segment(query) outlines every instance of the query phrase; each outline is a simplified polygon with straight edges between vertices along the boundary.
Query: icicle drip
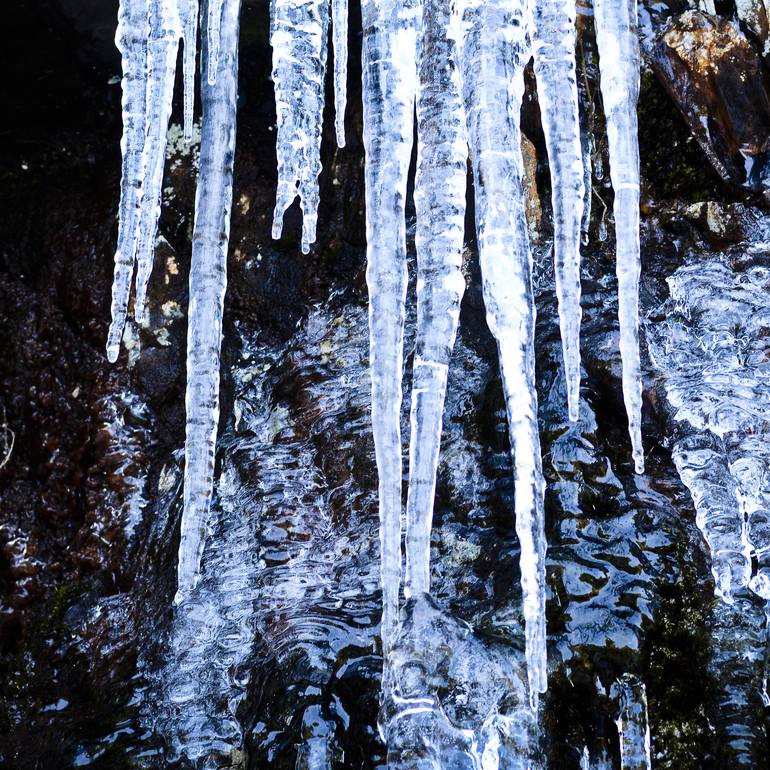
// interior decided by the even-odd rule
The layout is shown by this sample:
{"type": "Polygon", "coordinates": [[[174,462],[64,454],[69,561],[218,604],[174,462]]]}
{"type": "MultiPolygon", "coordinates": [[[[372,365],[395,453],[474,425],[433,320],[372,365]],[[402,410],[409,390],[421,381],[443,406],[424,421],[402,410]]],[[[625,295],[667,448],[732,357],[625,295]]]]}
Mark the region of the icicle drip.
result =
{"type": "Polygon", "coordinates": [[[223,4],[224,0],[208,0],[208,25],[207,29],[208,41],[207,70],[207,80],[210,85],[215,85],[219,68],[218,64],[221,39],[221,25],[223,10],[223,4]]]}
{"type": "Polygon", "coordinates": [[[638,125],[636,109],[639,90],[640,55],[637,31],[637,0],[595,0],[594,8],[603,104],[607,122],[610,162],[610,174],[615,196],[614,203],[619,304],[620,345],[623,373],[623,390],[628,418],[633,458],[637,473],[644,473],[644,458],[641,434],[642,389],[639,350],[639,324],[638,303],[640,268],[639,217],[639,166],[638,125]]]}
{"type": "Polygon", "coordinates": [[[384,647],[388,650],[396,623],[401,572],[401,492],[402,464],[400,419],[403,349],[404,306],[407,282],[405,230],[405,205],[408,173],[412,149],[414,109],[417,83],[417,39],[420,16],[420,0],[365,0],[362,6],[363,31],[363,120],[366,163],[365,173],[367,248],[367,282],[369,290],[370,366],[372,385],[372,421],[379,481],[379,506],[381,529],[381,577],[383,593],[382,639],[384,647]]]}
{"type": "Polygon", "coordinates": [[[123,134],[121,142],[122,162],[121,195],[119,207],[119,226],[112,291],[111,321],[106,348],[108,361],[116,362],[126,317],[134,266],[144,164],[143,154],[145,130],[147,48],[148,28],[148,13],[147,0],[120,0],[116,44],[122,56],[122,104],[123,134]]]}
{"type": "Polygon", "coordinates": [[[716,594],[729,603],[734,602],[735,594],[746,588],[751,576],[751,558],[745,535],[745,526],[738,502],[736,483],[731,475],[724,454],[719,451],[720,439],[706,432],[698,432],[680,440],[674,447],[673,458],[681,479],[690,491],[696,508],[696,522],[710,549],[716,594]]]}
{"type": "Polygon", "coordinates": [[[497,341],[507,410],[515,476],[515,503],[516,529],[521,545],[521,567],[529,686],[532,707],[537,708],[538,694],[547,687],[545,623],[545,540],[543,503],[544,487],[538,430],[534,340],[535,314],[525,207],[519,117],[524,88],[523,71],[529,55],[525,41],[524,8],[518,0],[459,0],[455,6],[455,26],[476,191],[476,220],[483,290],[488,324],[497,341]]]}
{"type": "Polygon", "coordinates": [[[336,140],[338,147],[342,148],[346,145],[345,132],[345,117],[347,98],[348,50],[348,0],[331,0],[333,33],[335,121],[336,140]]]}
{"type": "Polygon", "coordinates": [[[462,266],[467,165],[467,145],[459,81],[453,46],[447,36],[450,16],[450,0],[424,0],[422,16],[422,39],[417,100],[418,152],[414,195],[417,217],[416,241],[418,266],[417,287],[417,335],[412,387],[409,490],[407,504],[406,567],[406,596],[429,590],[430,535],[449,360],[457,331],[461,298],[465,288],[462,266]]]}
{"type": "Polygon", "coordinates": [[[236,129],[239,18],[240,0],[224,0],[221,18],[219,67],[215,84],[202,83],[202,134],[199,183],[197,192],[190,278],[190,293],[187,350],[186,434],[184,490],[184,502],[178,563],[178,587],[175,602],[180,604],[194,587],[199,568],[212,492],[216,435],[219,415],[219,363],[222,329],[222,315],[226,284],[226,266],[230,221],[236,129]]]}
{"type": "Polygon", "coordinates": [[[643,683],[629,675],[624,675],[612,686],[613,696],[618,698],[620,709],[616,724],[618,729],[620,744],[621,770],[651,770],[651,749],[647,710],[646,689],[643,683]]]}
{"type": "Polygon", "coordinates": [[[580,389],[580,324],[581,318],[580,295],[580,244],[584,191],[575,55],[575,27],[576,13],[574,0],[530,0],[531,32],[540,111],[548,153],[551,182],[554,231],[553,250],[564,363],[566,376],[569,419],[575,422],[578,418],[580,389]]]}
{"type": "Polygon", "coordinates": [[[182,34],[176,0],[150,0],[150,31],[148,51],[147,117],[144,154],[145,159],[144,189],[142,198],[137,250],[136,291],[134,313],[137,321],[142,322],[145,317],[145,302],[147,287],[153,263],[158,220],[160,215],[162,184],[166,153],[168,127],[172,106],[178,48],[182,34]]]}
{"type": "Polygon", "coordinates": [[[276,145],[278,165],[278,178],[272,237],[281,238],[284,213],[298,195],[303,213],[301,248],[304,254],[309,253],[311,243],[315,242],[319,196],[318,178],[321,171],[320,153],[324,104],[324,80],[327,51],[327,36],[329,17],[328,0],[274,0],[271,30],[271,43],[273,50],[273,64],[272,75],[275,91],[277,130],[276,145]]]}
{"type": "Polygon", "coordinates": [[[197,42],[199,6],[199,0],[179,0],[181,22],[184,45],[183,70],[184,82],[184,140],[188,143],[192,141],[194,106],[197,42]]]}

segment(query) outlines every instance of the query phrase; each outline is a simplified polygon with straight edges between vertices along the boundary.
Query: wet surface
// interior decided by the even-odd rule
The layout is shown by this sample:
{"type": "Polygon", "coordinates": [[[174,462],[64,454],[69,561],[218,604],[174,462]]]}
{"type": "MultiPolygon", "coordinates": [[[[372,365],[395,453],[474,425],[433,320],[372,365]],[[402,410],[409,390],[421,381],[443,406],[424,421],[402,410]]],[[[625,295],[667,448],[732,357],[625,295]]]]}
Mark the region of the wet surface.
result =
{"type": "MultiPolygon", "coordinates": [[[[319,245],[308,258],[298,252],[299,219],[290,210],[282,242],[268,238],[275,172],[265,4],[245,4],[240,120],[216,487],[200,582],[187,606],[172,610],[180,504],[186,286],[195,153],[171,146],[149,324],[132,328],[117,368],[103,361],[117,198],[119,87],[109,82],[118,70],[99,10],[90,24],[50,2],[50,33],[38,26],[32,5],[19,3],[18,39],[49,41],[24,81],[5,84],[17,106],[8,122],[0,156],[3,202],[0,367],[5,418],[16,439],[8,462],[0,471],[0,666],[0,761],[9,768],[132,767],[362,768],[412,766],[416,744],[428,766],[465,767],[497,752],[501,767],[517,767],[527,755],[537,768],[619,767],[617,678],[633,673],[646,688],[654,768],[767,768],[768,736],[761,691],[766,645],[763,603],[747,588],[729,605],[718,599],[693,485],[678,471],[677,446],[704,434],[737,489],[749,477],[740,470],[765,464],[766,213],[762,201],[714,179],[676,107],[651,85],[640,108],[645,186],[643,307],[648,344],[645,397],[646,476],[633,474],[621,396],[611,224],[599,200],[609,203],[598,136],[594,156],[594,217],[583,269],[583,387],[579,422],[568,423],[547,231],[537,254],[540,423],[547,488],[549,687],[536,727],[521,705],[523,638],[510,454],[494,343],[486,328],[473,243],[468,250],[460,337],[451,363],[432,540],[432,600],[407,604],[392,677],[396,697],[380,702],[379,557],[375,464],[370,430],[359,96],[351,93],[349,148],[335,153],[325,144],[319,245]],[[672,126],[677,161],[656,172],[654,126],[672,126]]],[[[761,513],[766,510],[762,484],[735,498],[734,520],[747,526],[749,577],[762,574],[761,513]]]]}

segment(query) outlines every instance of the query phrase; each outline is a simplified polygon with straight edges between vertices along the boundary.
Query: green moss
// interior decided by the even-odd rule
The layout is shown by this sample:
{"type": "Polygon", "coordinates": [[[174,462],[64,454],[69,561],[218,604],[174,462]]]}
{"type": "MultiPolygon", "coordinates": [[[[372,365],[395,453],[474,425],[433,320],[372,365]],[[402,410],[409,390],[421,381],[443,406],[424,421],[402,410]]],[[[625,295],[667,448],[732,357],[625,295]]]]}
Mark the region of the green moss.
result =
{"type": "Polygon", "coordinates": [[[641,173],[650,195],[658,200],[680,198],[694,203],[705,200],[721,200],[725,197],[726,187],[693,137],[684,119],[653,73],[647,72],[642,74],[638,112],[641,173]]]}

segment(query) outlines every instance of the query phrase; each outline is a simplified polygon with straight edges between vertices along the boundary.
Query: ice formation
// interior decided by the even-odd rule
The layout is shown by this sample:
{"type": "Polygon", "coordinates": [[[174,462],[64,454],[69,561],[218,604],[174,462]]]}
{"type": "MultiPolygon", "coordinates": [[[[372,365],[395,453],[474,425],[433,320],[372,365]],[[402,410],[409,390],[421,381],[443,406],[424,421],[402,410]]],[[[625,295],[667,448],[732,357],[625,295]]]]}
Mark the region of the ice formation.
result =
{"type": "Polygon", "coordinates": [[[651,748],[647,709],[646,690],[644,684],[631,675],[624,675],[612,686],[612,694],[619,700],[619,713],[616,721],[620,742],[621,770],[651,770],[651,748]]]}
{"type": "MultiPolygon", "coordinates": [[[[590,176],[583,165],[576,90],[574,5],[557,0],[363,0],[363,92],[372,418],[379,482],[383,608],[382,636],[386,653],[397,626],[401,580],[402,444],[400,427],[407,281],[405,206],[417,115],[416,236],[418,267],[417,341],[413,369],[406,546],[406,594],[426,594],[430,583],[430,532],[448,364],[457,328],[464,281],[461,271],[468,154],[473,168],[477,236],[488,323],[497,341],[514,465],[516,529],[520,542],[529,696],[532,707],[546,687],[544,482],[541,467],[535,383],[535,312],[524,193],[519,114],[524,91],[524,68],[533,54],[551,172],[554,221],[554,256],[570,419],[577,419],[580,378],[580,234],[590,176]]],[[[218,410],[219,362],[235,139],[239,0],[209,0],[204,9],[203,130],[190,281],[185,485],[177,600],[184,599],[196,580],[211,495],[218,410]]],[[[135,317],[142,319],[159,214],[164,154],[179,41],[184,39],[185,135],[191,137],[198,0],[121,0],[117,41],[123,57],[123,175],[108,358],[116,360],[136,265],[135,317]]],[[[278,182],[272,235],[280,237],[284,212],[298,196],[303,213],[302,251],[307,253],[316,236],[328,26],[332,18],[335,124],[338,145],[343,146],[347,72],[347,0],[273,0],[271,26],[277,123],[278,182]]],[[[639,277],[639,167],[635,112],[639,62],[634,0],[596,0],[595,15],[615,199],[623,386],[636,471],[643,471],[637,296],[639,277]]]]}
{"type": "Polygon", "coordinates": [[[575,54],[575,28],[576,10],[574,0],[543,0],[530,3],[531,22],[530,26],[541,116],[548,151],[551,180],[554,229],[554,260],[570,420],[578,420],[580,378],[580,360],[579,339],[581,313],[580,302],[580,243],[585,191],[577,90],[575,54]]]}
{"type": "Polygon", "coordinates": [[[644,472],[644,457],[641,434],[641,412],[642,390],[640,369],[638,300],[640,269],[639,215],[639,161],[637,108],[640,74],[640,54],[637,30],[637,0],[595,0],[594,9],[603,105],[606,116],[610,163],[610,175],[614,192],[614,209],[616,237],[616,271],[618,283],[620,338],[623,392],[628,416],[632,453],[637,474],[644,472]]]}

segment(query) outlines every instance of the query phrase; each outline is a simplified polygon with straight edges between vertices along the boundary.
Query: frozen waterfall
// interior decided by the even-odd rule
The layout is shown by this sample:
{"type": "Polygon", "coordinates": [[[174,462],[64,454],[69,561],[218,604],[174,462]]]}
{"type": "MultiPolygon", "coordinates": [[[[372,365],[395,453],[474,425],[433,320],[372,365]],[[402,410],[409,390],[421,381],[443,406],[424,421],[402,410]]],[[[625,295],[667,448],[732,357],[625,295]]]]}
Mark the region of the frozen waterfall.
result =
{"type": "MultiPolygon", "coordinates": [[[[406,533],[406,597],[430,592],[430,535],[449,361],[457,331],[465,280],[462,271],[468,157],[472,165],[475,220],[487,321],[497,343],[508,421],[515,488],[515,523],[520,545],[529,699],[533,709],[547,686],[544,492],[535,383],[535,315],[519,121],[526,65],[533,55],[550,169],[554,235],[553,251],[570,419],[577,420],[580,388],[580,238],[587,196],[576,85],[574,4],[555,0],[363,0],[363,122],[373,435],[379,479],[383,605],[382,637],[386,654],[398,626],[402,571],[402,495],[403,455],[401,426],[407,251],[405,215],[410,164],[416,139],[417,330],[412,383],[406,533]]],[[[209,0],[203,9],[202,141],[190,277],[185,482],[177,600],[182,601],[196,582],[211,498],[219,401],[219,364],[235,145],[239,0],[209,0]]],[[[179,42],[183,39],[184,125],[188,141],[192,131],[198,0],[121,0],[117,40],[123,63],[123,166],[108,359],[117,359],[135,269],[135,317],[142,321],[154,251],[179,42]]],[[[316,238],[328,37],[331,23],[336,144],[344,146],[347,91],[348,0],[273,0],[271,11],[272,74],[276,97],[278,182],[272,234],[281,237],[284,211],[299,197],[303,218],[301,249],[307,254],[316,238]]],[[[595,0],[595,18],[614,192],[622,381],[636,472],[643,472],[638,302],[639,272],[639,160],[635,107],[640,82],[635,0],[595,0]]]]}

